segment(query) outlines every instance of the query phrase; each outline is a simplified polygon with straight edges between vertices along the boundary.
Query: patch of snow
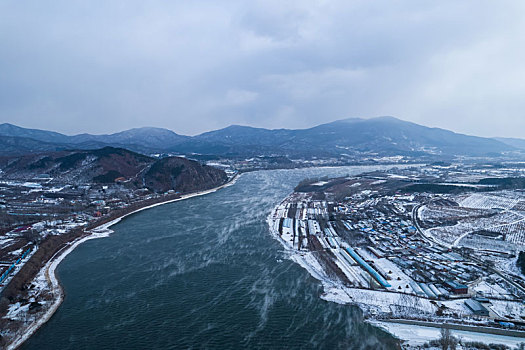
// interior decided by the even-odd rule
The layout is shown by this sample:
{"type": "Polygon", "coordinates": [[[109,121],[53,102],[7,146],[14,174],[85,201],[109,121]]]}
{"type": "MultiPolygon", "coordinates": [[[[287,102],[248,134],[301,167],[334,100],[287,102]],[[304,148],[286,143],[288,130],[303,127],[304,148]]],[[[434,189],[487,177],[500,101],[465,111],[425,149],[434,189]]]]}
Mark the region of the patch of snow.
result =
{"type": "MultiPolygon", "coordinates": [[[[398,338],[404,340],[413,345],[421,345],[431,340],[439,339],[441,335],[440,328],[429,327],[416,325],[410,325],[398,323],[372,321],[369,323],[384,329],[398,338]]],[[[487,344],[503,344],[509,346],[517,347],[520,343],[525,342],[523,338],[475,332],[458,330],[451,329],[452,335],[464,341],[471,342],[481,342],[487,344]]]]}

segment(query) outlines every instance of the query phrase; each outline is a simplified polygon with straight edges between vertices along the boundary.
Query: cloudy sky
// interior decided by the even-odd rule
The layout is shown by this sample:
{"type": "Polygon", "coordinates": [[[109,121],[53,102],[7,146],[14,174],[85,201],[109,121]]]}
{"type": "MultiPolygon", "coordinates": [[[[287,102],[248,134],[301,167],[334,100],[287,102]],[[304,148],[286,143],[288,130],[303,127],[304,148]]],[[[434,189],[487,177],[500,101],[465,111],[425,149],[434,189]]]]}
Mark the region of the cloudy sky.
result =
{"type": "Polygon", "coordinates": [[[234,124],[273,128],[302,128],[342,118],[390,115],[414,122],[482,136],[525,137],[525,1],[391,1],[322,1],[293,0],[237,1],[150,1],[2,0],[0,4],[0,122],[9,122],[26,127],[50,129],[70,134],[85,132],[106,133],[141,126],[165,127],[183,134],[193,134],[234,124]]]}

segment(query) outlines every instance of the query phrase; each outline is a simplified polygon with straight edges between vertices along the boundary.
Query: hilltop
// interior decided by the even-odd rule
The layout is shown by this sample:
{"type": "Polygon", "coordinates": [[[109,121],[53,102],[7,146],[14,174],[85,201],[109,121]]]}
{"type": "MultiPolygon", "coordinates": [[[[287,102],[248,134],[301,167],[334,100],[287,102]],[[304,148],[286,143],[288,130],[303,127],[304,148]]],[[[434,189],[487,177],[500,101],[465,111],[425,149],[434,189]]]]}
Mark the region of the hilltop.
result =
{"type": "Polygon", "coordinates": [[[2,179],[23,180],[28,181],[32,179],[46,177],[55,183],[66,183],[70,185],[93,184],[118,184],[127,189],[136,189],[145,187],[154,192],[165,192],[171,190],[183,192],[188,192],[210,188],[220,185],[226,181],[227,177],[224,171],[190,160],[178,157],[170,157],[159,159],[147,156],[121,148],[105,147],[100,149],[92,150],[68,151],[49,152],[2,159],[2,179]]]}

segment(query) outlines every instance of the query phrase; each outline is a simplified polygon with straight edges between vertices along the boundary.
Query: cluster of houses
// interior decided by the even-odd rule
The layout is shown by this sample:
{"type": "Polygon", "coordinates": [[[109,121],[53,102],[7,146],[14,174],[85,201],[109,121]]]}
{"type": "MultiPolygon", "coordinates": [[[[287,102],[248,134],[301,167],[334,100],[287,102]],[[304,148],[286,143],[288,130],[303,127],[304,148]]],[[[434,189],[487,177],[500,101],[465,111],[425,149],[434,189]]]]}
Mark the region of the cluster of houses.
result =
{"type": "Polygon", "coordinates": [[[456,251],[434,245],[422,236],[412,222],[408,208],[415,203],[408,196],[402,204],[399,197],[383,198],[380,204],[378,199],[356,200],[347,199],[343,202],[335,203],[325,200],[316,200],[296,194],[294,199],[279,206],[273,214],[273,222],[282,240],[294,249],[306,251],[315,249],[329,251],[335,264],[355,288],[375,289],[406,294],[437,301],[457,301],[463,303],[463,310],[477,316],[491,316],[490,301],[474,287],[481,281],[485,281],[490,274],[483,270],[483,267],[466,259],[456,251]],[[390,209],[397,215],[388,215],[384,213],[385,203],[392,203],[390,209]],[[361,238],[354,241],[349,240],[348,236],[361,238]]]}

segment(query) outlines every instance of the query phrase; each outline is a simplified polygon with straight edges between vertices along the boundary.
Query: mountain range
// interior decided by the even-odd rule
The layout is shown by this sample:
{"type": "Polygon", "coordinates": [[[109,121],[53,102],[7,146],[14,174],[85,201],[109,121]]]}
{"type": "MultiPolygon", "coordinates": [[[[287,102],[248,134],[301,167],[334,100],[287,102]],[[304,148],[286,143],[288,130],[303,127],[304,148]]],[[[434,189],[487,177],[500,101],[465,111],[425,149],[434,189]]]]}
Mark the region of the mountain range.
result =
{"type": "Polygon", "coordinates": [[[438,128],[432,128],[405,121],[392,117],[378,117],[370,119],[353,118],[340,120],[306,129],[267,129],[236,125],[194,136],[184,136],[167,129],[148,127],[132,129],[112,134],[101,135],[83,134],[71,136],[51,131],[24,128],[5,123],[0,125],[0,155],[19,155],[37,152],[102,148],[107,146],[124,148],[145,154],[158,153],[198,154],[228,157],[271,156],[306,157],[350,157],[362,155],[387,156],[399,155],[412,156],[486,156],[521,150],[525,150],[525,139],[487,138],[465,135],[438,128]]]}

